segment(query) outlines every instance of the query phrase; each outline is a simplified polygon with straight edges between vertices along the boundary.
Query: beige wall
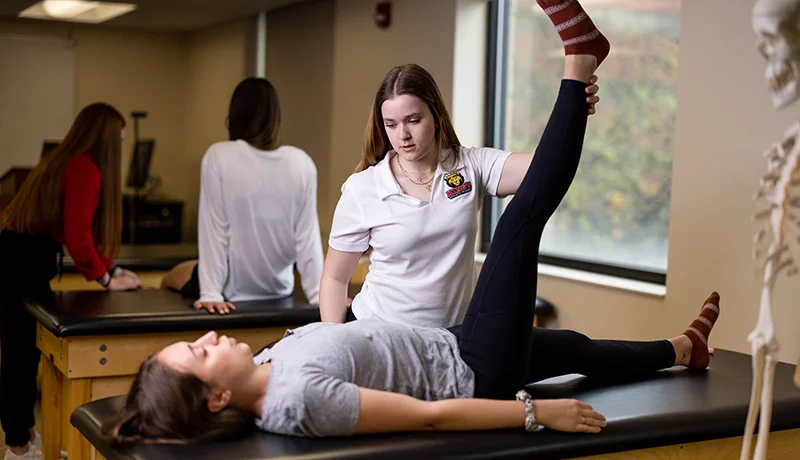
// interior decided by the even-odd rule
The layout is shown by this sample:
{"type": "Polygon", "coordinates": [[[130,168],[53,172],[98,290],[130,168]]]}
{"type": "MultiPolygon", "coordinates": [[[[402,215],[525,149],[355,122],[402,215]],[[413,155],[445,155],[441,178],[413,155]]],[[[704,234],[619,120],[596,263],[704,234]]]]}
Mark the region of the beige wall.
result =
{"type": "Polygon", "coordinates": [[[487,21],[489,5],[485,0],[457,0],[455,6],[454,52],[451,91],[452,103],[449,107],[454,127],[461,143],[470,146],[485,145],[485,113],[486,69],[488,38],[487,21]]]}
{"type": "Polygon", "coordinates": [[[122,179],[126,178],[133,145],[133,120],[129,114],[135,110],[148,111],[148,117],[139,121],[139,134],[141,138],[155,138],[156,144],[151,166],[151,174],[163,179],[158,194],[169,197],[182,197],[185,178],[181,171],[183,144],[181,120],[185,95],[183,88],[186,77],[186,40],[178,35],[129,32],[97,28],[76,28],[74,35],[76,42],[76,110],[96,101],[108,102],[114,106],[125,116],[128,123],[125,140],[122,147],[122,179]]]}
{"type": "MultiPolygon", "coordinates": [[[[540,276],[540,294],[557,304],[560,327],[574,328],[595,336],[643,339],[680,333],[698,311],[705,296],[712,290],[718,290],[722,298],[722,316],[711,337],[711,345],[749,353],[748,334],[756,324],[760,293],[755,264],[751,260],[751,241],[755,227],[751,220],[754,205],[751,199],[766,165],[760,154],[782,136],[786,127],[797,119],[797,108],[779,112],[772,108],[763,80],[764,62],[754,47],[755,37],[750,26],[752,2],[730,2],[726,0],[707,0],[702,2],[686,1],[682,3],[678,90],[678,104],[669,241],[669,257],[666,298],[659,299],[540,276]]],[[[782,346],[780,359],[794,363],[800,353],[800,311],[796,299],[800,292],[796,279],[783,279],[777,284],[774,312],[777,334],[782,346]]]]}
{"type": "Polygon", "coordinates": [[[236,86],[246,75],[246,69],[250,62],[246,56],[249,21],[241,20],[194,33],[190,36],[187,53],[187,77],[183,82],[186,95],[182,113],[183,117],[184,149],[181,166],[181,171],[186,178],[182,195],[185,199],[184,226],[184,239],[188,242],[196,242],[197,228],[197,211],[200,182],[200,163],[206,150],[212,143],[229,139],[225,123],[230,98],[236,86]]]}
{"type": "Polygon", "coordinates": [[[318,172],[318,209],[324,233],[328,229],[333,204],[329,198],[333,191],[328,173],[331,167],[331,128],[333,115],[332,104],[334,49],[333,39],[334,29],[334,0],[312,0],[271,11],[267,14],[267,47],[266,75],[278,92],[282,114],[281,139],[283,144],[293,145],[306,151],[314,161],[318,172]]]}
{"type": "Polygon", "coordinates": [[[71,26],[33,21],[1,20],[0,34],[70,37],[76,40],[76,110],[96,101],[108,102],[121,111],[128,121],[127,135],[122,147],[122,178],[126,177],[133,145],[131,110],[145,110],[150,114],[140,122],[140,137],[156,139],[156,147],[150,173],[161,178],[161,184],[155,196],[185,200],[184,226],[184,241],[196,241],[197,207],[199,188],[199,165],[206,148],[212,143],[227,138],[225,119],[230,96],[235,86],[245,75],[245,68],[252,60],[247,57],[246,41],[250,20],[240,20],[190,34],[180,34],[112,29],[107,27],[71,26]]]}
{"type": "MultiPolygon", "coordinates": [[[[456,0],[399,0],[392,2],[392,23],[389,29],[378,29],[372,17],[376,2],[371,0],[338,0],[335,6],[332,125],[330,184],[328,192],[328,209],[333,210],[340,195],[340,186],[353,171],[359,159],[364,131],[372,99],[383,76],[395,65],[416,63],[426,68],[437,81],[448,106],[452,103],[456,0]]],[[[331,217],[320,215],[320,222],[323,232],[329,230],[331,217]]]]}
{"type": "MultiPolygon", "coordinates": [[[[268,13],[267,42],[267,76],[275,85],[281,99],[283,115],[283,139],[285,143],[300,146],[313,157],[319,172],[319,206],[320,224],[324,237],[328,234],[334,209],[339,198],[341,185],[352,172],[360,157],[361,145],[372,98],[381,79],[393,66],[413,62],[426,67],[437,80],[448,106],[453,100],[454,45],[457,0],[399,0],[392,3],[392,23],[389,29],[379,29],[372,18],[376,2],[369,0],[312,0],[268,13]]],[[[472,87],[483,82],[480,78],[467,80],[472,87]]]]}
{"type": "MultiPolygon", "coordinates": [[[[754,209],[752,197],[767,166],[761,154],[781,137],[789,124],[797,120],[797,107],[780,112],[773,108],[763,80],[765,63],[756,49],[751,23],[751,2],[712,1],[683,2],[679,81],[677,132],[671,221],[668,283],[669,301],[678,316],[687,316],[692,310],[684,305],[704,289],[717,286],[726,297],[726,315],[716,338],[716,344],[744,351],[750,349],[745,337],[756,324],[760,288],[750,256],[752,236],[756,228],[751,219],[754,209]],[[719,8],[727,8],[723,19],[719,14],[719,8]]],[[[796,278],[784,279],[777,284],[774,307],[777,335],[782,344],[781,360],[796,361],[800,352],[800,310],[796,299],[800,291],[796,278]]]]}
{"type": "MultiPolygon", "coordinates": [[[[76,111],[93,102],[102,101],[114,106],[125,116],[128,123],[127,135],[122,147],[123,179],[126,175],[133,145],[132,120],[129,113],[133,110],[146,110],[150,115],[140,123],[140,136],[157,139],[151,172],[164,178],[168,172],[181,170],[183,150],[183,127],[181,122],[185,92],[183,86],[186,79],[186,39],[178,34],[139,32],[26,21],[2,20],[0,24],[0,33],[25,35],[71,37],[76,41],[76,68],[75,107],[76,111]]],[[[183,174],[170,175],[170,179],[162,183],[163,194],[174,197],[183,197],[183,174]]]]}

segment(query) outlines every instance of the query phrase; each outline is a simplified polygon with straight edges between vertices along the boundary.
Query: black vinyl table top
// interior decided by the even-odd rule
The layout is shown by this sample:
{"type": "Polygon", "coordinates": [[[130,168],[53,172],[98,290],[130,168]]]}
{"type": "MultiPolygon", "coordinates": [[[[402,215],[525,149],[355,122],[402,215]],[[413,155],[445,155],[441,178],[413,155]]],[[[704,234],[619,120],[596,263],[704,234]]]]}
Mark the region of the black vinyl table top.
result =
{"type": "MultiPolygon", "coordinates": [[[[199,330],[294,326],[320,321],[319,306],[306,303],[302,292],[296,292],[290,297],[272,300],[235,302],[236,310],[226,315],[212,314],[202,310],[198,311],[193,308],[193,300],[166,289],[145,288],[137,291],[114,292],[104,291],[61,291],[27,299],[25,303],[29,313],[55,336],[62,338],[76,336],[192,331],[199,330]]],[[[554,305],[537,297],[535,307],[536,314],[540,316],[553,315],[554,305]]],[[[354,297],[360,290],[361,284],[350,284],[348,295],[354,297]]]]}
{"type": "MultiPolygon", "coordinates": [[[[552,379],[528,386],[533,398],[553,398],[574,397],[590,404],[607,418],[608,425],[601,434],[570,434],[546,430],[528,434],[523,429],[468,432],[427,432],[317,439],[298,438],[260,432],[245,439],[210,444],[166,446],[140,445],[128,450],[115,450],[102,439],[100,425],[116,414],[123,403],[123,397],[106,398],[79,406],[71,416],[71,423],[109,460],[130,459],[270,459],[350,459],[379,458],[383,460],[435,458],[484,459],[553,459],[593,455],[743,435],[752,380],[750,355],[717,349],[708,371],[691,371],[675,368],[659,372],[646,379],[618,382],[597,380],[574,375],[552,379]]],[[[772,431],[800,428],[800,391],[792,384],[793,366],[781,362],[776,367],[772,431]]]]}
{"type": "Polygon", "coordinates": [[[203,310],[194,310],[193,301],[174,292],[163,289],[143,289],[136,291],[115,292],[101,291],[61,291],[26,300],[26,308],[33,317],[57,337],[118,334],[132,334],[220,329],[234,329],[302,325],[320,320],[318,307],[291,297],[273,300],[236,302],[236,311],[226,315],[213,314],[203,310]]]}
{"type": "MultiPolygon", "coordinates": [[[[117,265],[135,272],[152,270],[163,271],[169,270],[179,263],[189,260],[198,259],[198,249],[197,244],[183,243],[172,243],[170,244],[126,244],[121,246],[119,255],[113,262],[117,265]]],[[[64,263],[64,272],[71,273],[79,273],[67,251],[64,245],[65,254],[64,263]]]]}

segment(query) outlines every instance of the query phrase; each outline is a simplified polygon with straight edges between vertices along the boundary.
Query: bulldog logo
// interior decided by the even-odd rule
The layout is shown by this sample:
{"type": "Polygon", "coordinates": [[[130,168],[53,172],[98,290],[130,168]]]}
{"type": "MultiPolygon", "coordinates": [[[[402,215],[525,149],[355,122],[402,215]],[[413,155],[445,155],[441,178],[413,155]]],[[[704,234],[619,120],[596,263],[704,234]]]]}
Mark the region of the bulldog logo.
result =
{"type": "Polygon", "coordinates": [[[463,195],[472,191],[472,186],[471,181],[466,181],[463,175],[457,172],[453,172],[446,175],[444,178],[445,183],[451,188],[445,191],[448,199],[453,199],[459,196],[463,195]]]}

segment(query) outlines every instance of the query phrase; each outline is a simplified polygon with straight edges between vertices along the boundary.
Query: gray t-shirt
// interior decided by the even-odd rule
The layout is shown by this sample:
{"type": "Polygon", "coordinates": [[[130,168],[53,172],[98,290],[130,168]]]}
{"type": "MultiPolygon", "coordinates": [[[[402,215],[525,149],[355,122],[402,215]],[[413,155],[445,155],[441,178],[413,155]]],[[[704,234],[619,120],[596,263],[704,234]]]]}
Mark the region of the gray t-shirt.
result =
{"type": "Polygon", "coordinates": [[[337,436],[354,434],[359,416],[359,400],[358,387],[401,393],[424,400],[435,400],[472,397],[474,390],[474,374],[461,358],[455,336],[444,328],[423,328],[366,319],[343,324],[315,323],[288,331],[283,339],[270,350],[264,350],[253,359],[258,364],[271,361],[273,366],[261,417],[255,421],[260,429],[274,433],[299,436],[337,436]]]}

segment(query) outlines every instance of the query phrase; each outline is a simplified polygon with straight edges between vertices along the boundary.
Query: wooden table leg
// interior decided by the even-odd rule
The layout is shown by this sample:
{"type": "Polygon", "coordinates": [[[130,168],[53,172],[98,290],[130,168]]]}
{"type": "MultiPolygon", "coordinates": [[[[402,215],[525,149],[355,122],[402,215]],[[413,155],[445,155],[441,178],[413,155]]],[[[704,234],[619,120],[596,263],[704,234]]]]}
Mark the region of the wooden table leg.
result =
{"type": "Polygon", "coordinates": [[[65,379],[66,383],[63,387],[64,391],[61,420],[63,445],[68,455],[68,460],[90,460],[91,456],[89,442],[82,436],[78,430],[71,425],[69,420],[70,416],[75,409],[81,405],[91,401],[91,379],[85,378],[83,379],[65,379]]]}
{"type": "Polygon", "coordinates": [[[60,457],[60,452],[62,441],[62,425],[61,421],[63,402],[62,397],[64,378],[54,364],[47,359],[42,359],[43,364],[42,393],[42,409],[43,427],[42,438],[43,458],[48,460],[53,459],[58,460],[60,457]]]}

